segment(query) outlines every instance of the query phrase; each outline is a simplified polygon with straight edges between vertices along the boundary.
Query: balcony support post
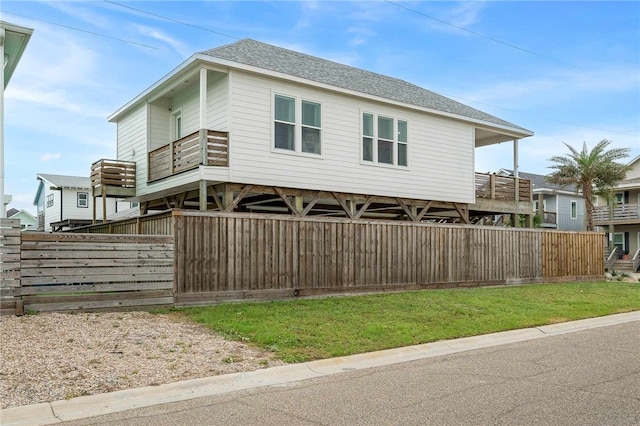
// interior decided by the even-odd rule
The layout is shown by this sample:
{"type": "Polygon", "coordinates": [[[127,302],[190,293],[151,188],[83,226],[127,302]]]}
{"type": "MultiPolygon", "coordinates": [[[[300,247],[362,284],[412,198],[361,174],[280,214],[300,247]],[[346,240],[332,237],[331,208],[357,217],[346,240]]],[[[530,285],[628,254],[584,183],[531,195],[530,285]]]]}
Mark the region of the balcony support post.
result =
{"type": "Polygon", "coordinates": [[[199,183],[199,210],[202,211],[206,211],[207,209],[207,181],[205,180],[200,180],[199,183]]]}
{"type": "Polygon", "coordinates": [[[520,227],[519,218],[519,191],[520,187],[519,183],[518,158],[518,139],[513,139],[513,162],[514,160],[513,171],[515,188],[515,212],[514,217],[513,226],[517,228],[520,227]]]}
{"type": "Polygon", "coordinates": [[[207,144],[207,126],[206,122],[207,112],[207,69],[202,67],[199,71],[199,143],[201,155],[200,156],[200,164],[204,165],[208,165],[207,144]]]}

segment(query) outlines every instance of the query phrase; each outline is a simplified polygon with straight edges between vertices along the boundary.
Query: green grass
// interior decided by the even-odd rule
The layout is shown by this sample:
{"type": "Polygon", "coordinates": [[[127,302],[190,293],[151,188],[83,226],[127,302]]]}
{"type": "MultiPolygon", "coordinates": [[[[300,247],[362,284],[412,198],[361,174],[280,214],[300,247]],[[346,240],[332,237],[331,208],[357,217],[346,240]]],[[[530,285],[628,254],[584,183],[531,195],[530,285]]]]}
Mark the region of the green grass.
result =
{"type": "Polygon", "coordinates": [[[436,290],[401,293],[257,303],[226,304],[210,307],[176,309],[171,311],[205,325],[228,338],[247,342],[252,345],[273,351],[277,357],[287,362],[298,362],[352,354],[508,330],[631,311],[640,310],[640,283],[616,282],[599,282],[595,283],[573,283],[493,288],[480,288],[457,290],[436,290]]]}

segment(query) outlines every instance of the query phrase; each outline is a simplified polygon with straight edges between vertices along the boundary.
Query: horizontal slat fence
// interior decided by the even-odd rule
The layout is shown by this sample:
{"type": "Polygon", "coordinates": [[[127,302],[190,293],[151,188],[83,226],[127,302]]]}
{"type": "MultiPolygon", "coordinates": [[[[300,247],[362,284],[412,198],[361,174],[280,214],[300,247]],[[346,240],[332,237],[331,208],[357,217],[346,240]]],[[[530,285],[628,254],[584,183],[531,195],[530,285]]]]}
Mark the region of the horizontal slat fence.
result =
{"type": "Polygon", "coordinates": [[[55,311],[115,309],[132,307],[173,306],[173,238],[168,236],[83,234],[59,233],[23,233],[21,253],[21,289],[22,301],[25,311],[55,311]]]}
{"type": "Polygon", "coordinates": [[[0,219],[0,314],[15,314],[16,310],[16,302],[20,303],[20,247],[21,241],[20,222],[16,219],[0,219]]]}
{"type": "Polygon", "coordinates": [[[185,211],[174,211],[174,230],[176,249],[176,305],[206,304],[214,301],[232,299],[280,298],[285,297],[365,291],[376,291],[540,282],[548,278],[555,280],[603,278],[604,270],[602,255],[604,248],[604,237],[598,233],[551,232],[527,229],[436,225],[406,222],[348,220],[341,219],[185,211]]]}

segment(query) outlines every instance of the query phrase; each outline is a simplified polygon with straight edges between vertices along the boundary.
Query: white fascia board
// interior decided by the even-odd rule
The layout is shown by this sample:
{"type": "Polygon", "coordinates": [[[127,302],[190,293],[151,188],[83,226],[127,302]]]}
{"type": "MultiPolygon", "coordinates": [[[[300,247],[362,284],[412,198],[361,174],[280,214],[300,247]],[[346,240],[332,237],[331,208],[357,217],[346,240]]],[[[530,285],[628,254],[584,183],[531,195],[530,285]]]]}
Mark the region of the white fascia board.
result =
{"type": "Polygon", "coordinates": [[[385,98],[347,89],[340,88],[330,85],[286,74],[227,60],[217,58],[202,54],[196,54],[191,58],[196,58],[206,62],[217,64],[229,68],[242,70],[252,73],[271,77],[306,85],[315,87],[339,93],[367,99],[427,113],[434,115],[441,116],[477,125],[484,129],[494,131],[499,130],[508,135],[518,139],[533,136],[533,132],[527,130],[517,129],[468,117],[413,105],[385,98]]]}

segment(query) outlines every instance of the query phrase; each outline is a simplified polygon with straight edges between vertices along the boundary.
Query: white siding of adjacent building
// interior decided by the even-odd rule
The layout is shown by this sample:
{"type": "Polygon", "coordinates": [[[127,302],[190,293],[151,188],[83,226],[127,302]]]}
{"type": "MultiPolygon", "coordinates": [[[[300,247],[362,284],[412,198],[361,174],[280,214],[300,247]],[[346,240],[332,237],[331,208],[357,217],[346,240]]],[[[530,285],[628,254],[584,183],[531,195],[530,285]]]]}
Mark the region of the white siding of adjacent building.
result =
{"type": "MultiPolygon", "coordinates": [[[[44,207],[45,221],[45,231],[52,231],[50,224],[64,220],[72,219],[85,220],[93,220],[93,199],[90,189],[76,189],[64,188],[61,196],[61,191],[50,189],[52,185],[50,182],[46,182],[47,188],[45,195],[44,207]],[[78,207],[78,193],[86,193],[88,198],[88,207],[78,207]],[[53,195],[53,204],[48,207],[46,199],[48,195],[53,195]]],[[[130,208],[131,204],[130,202],[119,201],[114,198],[107,198],[107,216],[119,211],[130,208]]],[[[96,220],[102,220],[102,198],[96,198],[96,220]]]]}

